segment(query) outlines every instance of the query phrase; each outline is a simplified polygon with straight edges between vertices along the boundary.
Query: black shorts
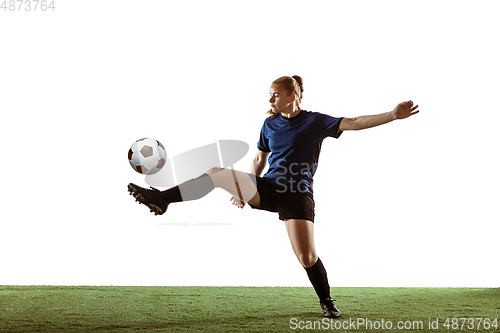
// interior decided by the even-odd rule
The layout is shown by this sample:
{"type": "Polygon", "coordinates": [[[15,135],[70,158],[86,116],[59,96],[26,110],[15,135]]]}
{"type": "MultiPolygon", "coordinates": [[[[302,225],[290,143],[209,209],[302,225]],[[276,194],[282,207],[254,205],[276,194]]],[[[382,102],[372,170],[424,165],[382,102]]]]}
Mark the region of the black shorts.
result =
{"type": "Polygon", "coordinates": [[[294,192],[287,192],[281,193],[276,191],[269,181],[264,178],[251,175],[252,180],[256,183],[257,190],[260,197],[260,206],[250,205],[252,208],[274,212],[279,212],[279,220],[296,219],[302,219],[314,222],[314,212],[315,204],[313,196],[311,193],[294,192]]]}

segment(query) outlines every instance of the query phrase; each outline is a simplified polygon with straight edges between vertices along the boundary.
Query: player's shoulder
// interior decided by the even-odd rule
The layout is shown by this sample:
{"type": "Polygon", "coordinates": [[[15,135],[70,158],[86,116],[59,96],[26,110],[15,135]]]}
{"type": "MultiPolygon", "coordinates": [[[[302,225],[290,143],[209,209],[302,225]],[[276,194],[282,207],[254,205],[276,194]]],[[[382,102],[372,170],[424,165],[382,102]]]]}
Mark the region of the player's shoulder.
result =
{"type": "Polygon", "coordinates": [[[312,117],[319,120],[323,120],[331,118],[340,118],[338,117],[324,113],[320,112],[312,112],[311,110],[311,117],[312,117]]]}
{"type": "Polygon", "coordinates": [[[302,110],[302,113],[303,111],[305,117],[313,118],[324,117],[329,115],[320,112],[307,110],[302,110]]]}
{"type": "Polygon", "coordinates": [[[306,114],[310,116],[315,116],[313,117],[320,115],[327,115],[325,114],[320,112],[307,110],[303,110],[306,114]]]}
{"type": "Polygon", "coordinates": [[[266,117],[263,122],[261,130],[262,131],[265,133],[267,133],[270,129],[274,127],[273,125],[275,122],[275,118],[277,117],[273,117],[271,114],[270,116],[266,117]]]}
{"type": "Polygon", "coordinates": [[[263,125],[266,126],[266,125],[269,126],[271,124],[279,122],[280,119],[279,114],[275,114],[273,115],[269,115],[264,121],[263,125]]]}
{"type": "Polygon", "coordinates": [[[328,117],[329,116],[325,114],[320,112],[307,110],[302,110],[302,111],[304,114],[303,118],[306,119],[310,119],[307,121],[317,122],[319,119],[320,121],[322,120],[326,117],[328,117]]]}

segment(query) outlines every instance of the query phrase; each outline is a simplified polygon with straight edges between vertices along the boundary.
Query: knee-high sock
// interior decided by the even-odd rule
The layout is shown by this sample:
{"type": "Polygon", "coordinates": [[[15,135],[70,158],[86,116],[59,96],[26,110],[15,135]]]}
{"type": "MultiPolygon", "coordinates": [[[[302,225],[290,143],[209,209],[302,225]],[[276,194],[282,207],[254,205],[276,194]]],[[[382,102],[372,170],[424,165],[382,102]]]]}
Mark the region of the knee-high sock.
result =
{"type": "Polygon", "coordinates": [[[194,200],[202,198],[214,189],[214,184],[212,180],[209,175],[205,173],[199,177],[188,181],[179,185],[164,191],[161,191],[161,195],[163,199],[167,202],[177,202],[194,200]]]}
{"type": "Polygon", "coordinates": [[[305,269],[312,284],[317,294],[321,301],[326,300],[324,299],[330,298],[330,288],[327,277],[327,273],[320,259],[318,258],[317,262],[311,267],[305,269]]]}

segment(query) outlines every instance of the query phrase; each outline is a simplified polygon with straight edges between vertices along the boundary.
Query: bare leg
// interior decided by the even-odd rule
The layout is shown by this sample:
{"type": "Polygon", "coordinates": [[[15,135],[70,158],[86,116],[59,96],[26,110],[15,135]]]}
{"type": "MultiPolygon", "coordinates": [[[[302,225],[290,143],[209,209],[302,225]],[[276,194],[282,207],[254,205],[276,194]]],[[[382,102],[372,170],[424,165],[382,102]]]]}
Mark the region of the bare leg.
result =
{"type": "Polygon", "coordinates": [[[284,221],[292,247],[297,258],[304,268],[308,268],[315,264],[318,259],[316,252],[314,241],[314,224],[312,221],[296,219],[289,219],[284,221]]]}
{"type": "Polygon", "coordinates": [[[330,287],[328,282],[327,273],[321,261],[317,256],[314,243],[314,225],[313,221],[294,219],[285,220],[286,228],[294,251],[298,259],[304,268],[320,300],[325,316],[334,317],[340,316],[340,312],[335,307],[330,295],[330,287]]]}
{"type": "Polygon", "coordinates": [[[244,201],[257,206],[260,204],[260,197],[254,182],[249,174],[243,172],[230,169],[220,168],[213,168],[207,171],[207,173],[211,178],[215,187],[222,188],[234,196],[244,201]]]}
{"type": "Polygon", "coordinates": [[[222,188],[240,200],[232,199],[234,205],[237,200],[237,205],[241,207],[244,201],[256,206],[260,206],[260,197],[253,179],[251,178],[256,176],[230,169],[218,168],[212,168],[202,175],[164,191],[160,191],[156,189],[146,189],[131,183],[127,186],[130,194],[134,195],[137,201],[149,207],[151,211],[158,215],[163,214],[171,203],[178,202],[196,200],[201,198],[208,194],[216,187],[222,188]]]}

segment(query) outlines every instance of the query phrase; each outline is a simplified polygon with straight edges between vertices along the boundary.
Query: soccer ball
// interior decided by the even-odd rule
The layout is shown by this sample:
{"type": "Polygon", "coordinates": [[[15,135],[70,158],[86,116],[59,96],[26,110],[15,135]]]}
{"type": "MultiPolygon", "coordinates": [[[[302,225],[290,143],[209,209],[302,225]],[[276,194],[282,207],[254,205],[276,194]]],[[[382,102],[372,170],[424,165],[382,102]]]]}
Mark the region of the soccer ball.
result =
{"type": "Polygon", "coordinates": [[[134,170],[142,174],[149,175],[156,173],[165,165],[166,159],[166,152],[164,146],[157,140],[150,138],[142,138],[133,143],[128,152],[128,157],[130,164],[134,170]]]}

